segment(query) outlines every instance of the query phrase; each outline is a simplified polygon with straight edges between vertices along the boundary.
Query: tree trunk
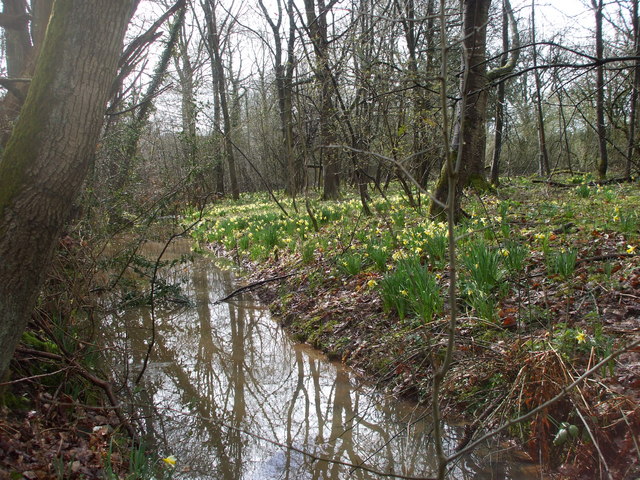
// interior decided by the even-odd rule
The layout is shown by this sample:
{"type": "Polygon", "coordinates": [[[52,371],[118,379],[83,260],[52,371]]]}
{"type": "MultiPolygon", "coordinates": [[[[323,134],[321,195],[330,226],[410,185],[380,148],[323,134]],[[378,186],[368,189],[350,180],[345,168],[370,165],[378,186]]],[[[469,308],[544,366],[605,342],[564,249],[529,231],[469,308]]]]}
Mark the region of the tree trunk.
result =
{"type": "MultiPolygon", "coordinates": [[[[505,95],[505,82],[500,82],[498,86],[495,113],[495,125],[494,148],[491,167],[490,178],[491,185],[499,186],[500,164],[500,159],[502,146],[504,123],[505,95]]],[[[509,45],[508,24],[509,20],[508,18],[507,7],[503,0],[502,31],[502,44],[503,54],[501,60],[501,66],[507,66],[509,45]]]]}
{"type": "Polygon", "coordinates": [[[639,0],[633,0],[632,13],[633,36],[634,42],[634,50],[637,58],[634,63],[632,88],[630,97],[629,128],[628,136],[627,159],[625,169],[625,176],[630,178],[633,164],[637,164],[638,152],[637,131],[637,113],[638,95],[640,88],[640,28],[638,14],[639,16],[639,0]]]}
{"type": "Polygon", "coordinates": [[[102,0],[56,0],[42,50],[26,100],[0,162],[0,372],[5,372],[33,308],[59,236],[90,165],[102,124],[105,104],[115,73],[132,4],[132,0],[111,0],[107,10],[102,0]]]}
{"type": "Polygon", "coordinates": [[[6,57],[6,62],[7,74],[9,78],[16,78],[22,76],[26,69],[31,54],[32,48],[31,40],[29,32],[29,16],[27,13],[27,3],[23,0],[3,0],[3,14],[18,19],[22,19],[14,22],[9,25],[5,25],[6,57]]]}
{"type": "Polygon", "coordinates": [[[539,152],[538,171],[541,176],[550,175],[551,171],[549,161],[547,144],[546,139],[545,124],[542,106],[541,81],[538,69],[537,71],[538,57],[536,42],[535,11],[535,0],[532,0],[532,14],[531,18],[532,32],[533,54],[534,75],[536,98],[536,115],[538,130],[538,140],[539,152]]]}
{"type": "Polygon", "coordinates": [[[296,158],[294,151],[293,112],[293,79],[295,55],[294,53],[296,28],[295,23],[293,0],[288,0],[285,8],[289,22],[286,53],[287,52],[286,64],[283,64],[282,53],[282,41],[280,37],[280,32],[283,16],[282,0],[277,0],[278,14],[276,21],[271,18],[262,0],[259,0],[259,4],[267,21],[272,29],[274,40],[273,50],[274,54],[274,65],[276,90],[278,98],[278,104],[282,139],[281,154],[281,163],[287,166],[288,171],[287,182],[287,193],[293,197],[302,190],[303,183],[303,167],[301,161],[296,158]]]}
{"type": "MultiPolygon", "coordinates": [[[[32,78],[36,58],[39,51],[50,16],[53,0],[33,0],[31,6],[31,13],[27,12],[27,3],[23,0],[2,0],[3,10],[2,14],[10,17],[13,21],[1,24],[5,32],[6,54],[5,59],[8,78],[32,78]]],[[[19,82],[11,85],[9,92],[0,100],[0,145],[6,145],[13,126],[25,99],[29,84],[25,82],[19,82]]]]}
{"type": "MultiPolygon", "coordinates": [[[[313,44],[315,56],[314,72],[320,91],[319,124],[321,145],[329,145],[334,143],[334,135],[332,122],[333,108],[332,94],[333,90],[331,74],[329,67],[329,46],[327,28],[327,9],[323,0],[317,0],[318,11],[316,15],[314,0],[304,0],[308,34],[313,44]]],[[[340,195],[339,187],[340,183],[340,161],[335,152],[330,149],[322,148],[321,153],[323,172],[323,199],[337,199],[340,195]]]]}
{"type": "Polygon", "coordinates": [[[180,83],[181,105],[181,114],[182,126],[181,139],[184,160],[189,169],[194,168],[196,164],[196,156],[197,150],[196,146],[197,134],[196,124],[197,116],[194,81],[194,68],[188,50],[188,39],[183,25],[180,38],[178,51],[174,59],[178,76],[180,83]]]}
{"type": "Polygon", "coordinates": [[[228,169],[231,189],[232,198],[237,200],[239,197],[239,190],[233,144],[231,136],[231,120],[227,96],[224,66],[220,44],[220,33],[218,29],[216,14],[215,5],[211,5],[211,0],[203,0],[203,4],[207,26],[207,45],[214,73],[214,88],[217,92],[221,115],[222,113],[224,151],[228,169]]]}
{"type": "MultiPolygon", "coordinates": [[[[462,161],[458,167],[456,189],[460,190],[468,185],[483,187],[487,184],[484,172],[486,141],[487,95],[486,50],[486,29],[488,18],[488,12],[491,0],[464,0],[463,15],[464,74],[461,81],[462,99],[462,108],[459,112],[452,141],[452,150],[462,161]]],[[[449,179],[448,163],[445,163],[434,192],[435,197],[439,203],[431,202],[430,215],[437,218],[445,214],[442,205],[446,205],[449,194],[449,179]]],[[[462,195],[455,195],[457,204],[455,210],[459,214],[459,199],[462,195]]]]}
{"type": "MultiPolygon", "coordinates": [[[[600,62],[596,68],[596,117],[599,152],[598,173],[599,179],[605,179],[607,175],[608,165],[608,160],[605,117],[604,108],[604,65],[600,62]]],[[[603,34],[603,0],[592,0],[592,4],[595,13],[596,33],[596,57],[599,62],[604,58],[603,34]]]]}

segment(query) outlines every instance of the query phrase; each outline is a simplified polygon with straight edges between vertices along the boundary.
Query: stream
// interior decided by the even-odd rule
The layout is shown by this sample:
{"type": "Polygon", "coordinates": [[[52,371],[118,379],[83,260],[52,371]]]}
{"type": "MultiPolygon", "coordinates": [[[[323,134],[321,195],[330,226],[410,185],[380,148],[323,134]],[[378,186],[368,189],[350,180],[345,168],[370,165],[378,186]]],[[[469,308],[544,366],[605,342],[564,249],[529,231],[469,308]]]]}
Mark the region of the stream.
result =
{"type": "MultiPolygon", "coordinates": [[[[170,269],[165,280],[179,284],[192,305],[173,309],[156,309],[155,344],[148,367],[136,392],[137,413],[153,447],[163,456],[174,455],[174,479],[260,480],[281,479],[385,479],[372,471],[418,478],[432,476],[435,470],[435,456],[429,410],[412,403],[399,400],[369,386],[342,365],[329,361],[318,351],[292,341],[271,317],[267,309],[248,296],[238,296],[226,303],[216,305],[215,301],[237,288],[232,271],[218,266],[215,260],[199,257],[192,263],[180,264],[170,269]]],[[[141,368],[151,333],[151,314],[149,308],[131,308],[108,317],[104,331],[106,344],[114,346],[115,374],[131,383],[141,368]]],[[[495,442],[452,464],[449,479],[540,479],[536,468],[530,464],[519,463],[505,445],[495,442]]],[[[463,426],[447,425],[446,446],[451,451],[463,433],[463,426]]],[[[176,257],[189,252],[189,243],[180,241],[171,247],[167,257],[176,257]]],[[[146,247],[152,258],[163,246],[150,243],[146,247]]]]}

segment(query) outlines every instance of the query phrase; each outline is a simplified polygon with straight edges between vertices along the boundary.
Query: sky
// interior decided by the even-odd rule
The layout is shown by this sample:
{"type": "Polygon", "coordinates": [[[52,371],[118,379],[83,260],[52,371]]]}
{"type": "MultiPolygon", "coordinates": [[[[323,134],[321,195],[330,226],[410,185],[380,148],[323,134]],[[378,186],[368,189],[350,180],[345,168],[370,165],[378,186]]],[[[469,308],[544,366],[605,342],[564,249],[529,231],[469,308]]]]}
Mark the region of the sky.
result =
{"type": "MultiPolygon", "coordinates": [[[[573,32],[577,35],[586,35],[589,30],[593,28],[594,22],[594,16],[588,4],[591,0],[570,0],[552,1],[536,0],[536,20],[537,30],[544,34],[549,35],[558,31],[573,32]]],[[[519,12],[519,17],[529,19],[531,14],[531,0],[512,0],[513,9],[519,12]]]]}

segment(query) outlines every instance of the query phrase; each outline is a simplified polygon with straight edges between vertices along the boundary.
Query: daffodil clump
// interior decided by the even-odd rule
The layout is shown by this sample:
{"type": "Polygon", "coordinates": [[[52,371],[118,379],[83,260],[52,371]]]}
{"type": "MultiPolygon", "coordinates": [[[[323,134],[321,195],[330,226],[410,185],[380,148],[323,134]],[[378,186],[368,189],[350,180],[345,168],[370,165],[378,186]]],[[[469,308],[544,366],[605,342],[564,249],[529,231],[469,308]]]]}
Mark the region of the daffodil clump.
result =
{"type": "MultiPolygon", "coordinates": [[[[398,188],[370,201],[372,216],[364,216],[358,195],[346,193],[342,201],[328,202],[301,198],[295,203],[280,192],[276,192],[282,209],[266,194],[242,194],[240,201],[222,201],[209,207],[191,233],[200,245],[219,244],[238,257],[258,262],[286,261],[291,265],[309,265],[325,261],[346,284],[351,281],[358,291],[377,292],[386,310],[402,318],[409,317],[430,320],[442,312],[442,292],[446,286],[449,242],[446,224],[429,220],[424,210],[412,207],[398,188]]],[[[460,268],[458,295],[467,314],[497,322],[501,303],[514,293],[514,288],[531,268],[541,268],[553,282],[570,282],[586,250],[574,246],[568,232],[589,231],[594,238],[618,234],[624,236],[618,243],[621,254],[635,255],[638,243],[638,216],[627,199],[628,191],[588,186],[588,195],[543,198],[536,202],[519,202],[516,197],[505,199],[489,196],[467,206],[468,217],[456,228],[457,255],[460,268]]],[[[185,216],[185,223],[194,222],[202,213],[194,211],[185,216]]]]}

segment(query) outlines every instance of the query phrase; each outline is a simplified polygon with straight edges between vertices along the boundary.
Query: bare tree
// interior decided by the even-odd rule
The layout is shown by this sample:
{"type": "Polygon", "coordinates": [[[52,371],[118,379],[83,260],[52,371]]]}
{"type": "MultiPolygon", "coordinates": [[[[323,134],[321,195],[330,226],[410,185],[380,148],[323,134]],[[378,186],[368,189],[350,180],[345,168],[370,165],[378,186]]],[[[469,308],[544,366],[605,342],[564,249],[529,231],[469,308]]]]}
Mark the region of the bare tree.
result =
{"type": "Polygon", "coordinates": [[[540,175],[550,175],[551,171],[550,168],[547,144],[544,117],[542,105],[542,91],[540,73],[538,69],[538,47],[536,43],[536,35],[535,12],[536,11],[535,0],[532,0],[531,9],[531,20],[533,59],[535,90],[535,102],[537,126],[538,138],[538,171],[540,175]]]}
{"type": "MultiPolygon", "coordinates": [[[[317,10],[313,0],[304,0],[306,19],[306,29],[313,45],[315,60],[313,69],[320,96],[319,114],[320,144],[326,146],[334,144],[335,134],[332,120],[334,109],[334,102],[332,96],[333,90],[329,58],[329,45],[327,16],[336,0],[332,0],[327,6],[324,0],[317,0],[317,10]]],[[[337,199],[340,194],[340,161],[338,156],[331,150],[323,148],[321,152],[324,185],[323,186],[323,199],[337,199]]]]}
{"type": "Polygon", "coordinates": [[[224,149],[229,174],[232,198],[239,199],[239,190],[232,137],[232,124],[229,106],[225,68],[222,55],[221,34],[228,22],[234,22],[233,18],[229,15],[221,24],[218,24],[215,0],[201,0],[201,4],[204,10],[206,25],[206,44],[210,59],[214,78],[213,82],[214,94],[218,100],[223,123],[224,149]]]}
{"type": "Polygon", "coordinates": [[[300,158],[295,156],[294,147],[293,114],[293,77],[295,66],[295,56],[294,52],[296,27],[293,6],[293,0],[288,0],[284,8],[287,14],[288,24],[286,48],[286,60],[283,60],[283,51],[281,33],[281,27],[284,19],[283,8],[283,0],[277,0],[277,7],[278,13],[275,19],[271,18],[262,0],[258,0],[261,9],[272,31],[274,44],[272,48],[274,60],[275,79],[282,140],[282,163],[288,167],[287,184],[288,193],[293,196],[302,189],[304,173],[300,158]]]}

